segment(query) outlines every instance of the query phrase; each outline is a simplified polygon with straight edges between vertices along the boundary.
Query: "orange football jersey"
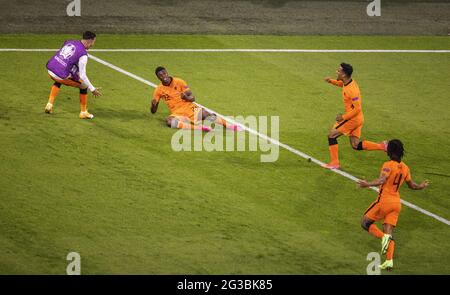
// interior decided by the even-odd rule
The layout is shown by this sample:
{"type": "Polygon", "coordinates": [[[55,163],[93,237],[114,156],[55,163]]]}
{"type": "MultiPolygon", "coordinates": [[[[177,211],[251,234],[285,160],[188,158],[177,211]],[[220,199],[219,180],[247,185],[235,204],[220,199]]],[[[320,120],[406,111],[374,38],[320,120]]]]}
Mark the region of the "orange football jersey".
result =
{"type": "Polygon", "coordinates": [[[154,92],[153,97],[158,103],[162,98],[167,105],[171,114],[179,113],[181,110],[185,110],[194,109],[195,105],[191,102],[182,99],[181,97],[182,93],[189,89],[188,85],[184,80],[177,78],[173,77],[170,85],[164,86],[161,82],[158,86],[154,92]]]}
{"type": "Polygon", "coordinates": [[[362,97],[357,83],[355,80],[351,80],[347,85],[344,85],[343,81],[331,80],[330,83],[336,86],[344,88],[342,90],[343,101],[345,109],[345,113],[343,115],[343,120],[349,120],[351,119],[363,122],[364,119],[362,109],[362,97]]]}
{"type": "Polygon", "coordinates": [[[406,164],[402,162],[398,162],[391,160],[392,161],[385,162],[381,170],[381,175],[387,176],[387,178],[384,184],[380,186],[380,192],[379,194],[381,202],[386,201],[400,201],[400,197],[399,190],[400,186],[406,181],[411,180],[410,169],[406,164]]]}

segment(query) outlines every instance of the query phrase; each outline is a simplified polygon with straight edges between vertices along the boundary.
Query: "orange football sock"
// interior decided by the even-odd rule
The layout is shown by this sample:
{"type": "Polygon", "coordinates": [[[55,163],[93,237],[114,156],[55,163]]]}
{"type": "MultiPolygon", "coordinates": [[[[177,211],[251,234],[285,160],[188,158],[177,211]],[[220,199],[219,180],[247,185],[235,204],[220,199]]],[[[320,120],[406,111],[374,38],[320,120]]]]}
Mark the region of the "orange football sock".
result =
{"type": "Polygon", "coordinates": [[[393,258],[395,244],[394,240],[391,240],[389,244],[388,249],[386,255],[386,259],[388,260],[392,260],[393,258]]]}
{"type": "Polygon", "coordinates": [[[338,144],[333,144],[335,145],[329,145],[329,149],[331,162],[329,163],[334,164],[339,164],[338,151],[338,144]]]}
{"type": "Polygon", "coordinates": [[[52,85],[51,90],[48,101],[48,103],[54,104],[54,101],[60,90],[60,87],[58,87],[54,85],[52,85]]]}
{"type": "Polygon", "coordinates": [[[383,144],[376,143],[368,141],[363,141],[362,144],[363,150],[384,150],[384,148],[383,144]]]}
{"type": "Polygon", "coordinates": [[[81,94],[80,92],[80,108],[81,112],[86,112],[87,110],[87,94],[81,94]]]}
{"type": "Polygon", "coordinates": [[[375,224],[371,224],[368,230],[368,232],[377,238],[380,239],[384,236],[384,234],[375,224]]]}

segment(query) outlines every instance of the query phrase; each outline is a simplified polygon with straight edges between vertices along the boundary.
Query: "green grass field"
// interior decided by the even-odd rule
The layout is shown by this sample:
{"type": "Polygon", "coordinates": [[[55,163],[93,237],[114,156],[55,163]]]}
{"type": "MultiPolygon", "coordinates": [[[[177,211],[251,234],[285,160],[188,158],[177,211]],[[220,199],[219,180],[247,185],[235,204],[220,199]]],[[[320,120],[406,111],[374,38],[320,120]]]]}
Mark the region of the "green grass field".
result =
{"type": "MultiPolygon", "coordinates": [[[[368,252],[379,252],[379,242],[360,228],[360,217],[377,195],[371,190],[361,190],[351,181],[282,149],[277,162],[260,163],[260,152],[173,152],[170,143],[175,130],[165,127],[166,108],[163,104],[155,116],[148,111],[153,88],[91,60],[88,65],[88,74],[94,85],[102,87],[104,96],[97,98],[89,97],[89,110],[97,116],[91,121],[79,120],[78,90],[63,87],[56,101],[54,115],[43,113],[51,85],[44,66],[54,52],[0,52],[0,232],[0,274],[66,274],[66,255],[73,250],[81,254],[81,274],[366,274],[368,252]]],[[[280,141],[323,161],[328,161],[327,133],[337,113],[343,110],[340,90],[323,82],[325,76],[334,76],[338,64],[343,61],[353,64],[362,95],[365,118],[363,138],[375,141],[398,138],[404,142],[407,153],[405,159],[416,181],[431,179],[432,185],[424,191],[401,190],[404,199],[449,220],[450,136],[449,128],[450,53],[292,53],[92,52],[96,56],[155,83],[154,67],[165,65],[170,73],[187,81],[200,103],[225,115],[280,116],[280,141]]],[[[258,48],[367,49],[450,49],[449,37],[300,37],[99,35],[95,48],[258,48]]],[[[403,205],[396,232],[395,274],[450,274],[450,227],[403,205]]],[[[339,138],[342,169],[358,177],[375,178],[387,156],[381,152],[357,152],[352,150],[346,138],[339,138]]],[[[0,35],[0,48],[58,48],[67,35],[0,35]]]]}

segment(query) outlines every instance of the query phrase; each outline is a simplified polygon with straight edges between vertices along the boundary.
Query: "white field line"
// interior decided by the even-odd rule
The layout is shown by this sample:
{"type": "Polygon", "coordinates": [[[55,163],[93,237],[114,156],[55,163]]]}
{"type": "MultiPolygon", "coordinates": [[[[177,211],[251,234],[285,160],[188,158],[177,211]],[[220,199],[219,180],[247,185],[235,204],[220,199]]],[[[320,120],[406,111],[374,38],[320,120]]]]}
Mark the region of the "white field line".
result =
{"type": "MultiPolygon", "coordinates": [[[[258,132],[244,125],[239,123],[216,112],[200,104],[194,103],[198,106],[204,108],[208,111],[216,114],[231,123],[239,125],[243,129],[247,131],[252,134],[256,135],[265,140],[281,147],[303,158],[310,160],[315,163],[319,165],[325,164],[323,162],[308,155],[274,139],[258,132]]],[[[90,58],[100,63],[117,71],[141,82],[154,88],[158,87],[157,85],[125,70],[90,54],[90,58]]],[[[435,219],[445,224],[450,225],[450,221],[446,219],[428,211],[402,199],[402,203],[406,206],[418,211],[435,219]]],[[[358,181],[359,179],[352,175],[343,171],[334,169],[330,170],[342,176],[354,181],[358,181]]],[[[375,191],[379,192],[379,189],[374,187],[370,187],[375,191]]]]}
{"type": "MultiPolygon", "coordinates": [[[[361,49],[157,49],[146,48],[142,49],[90,49],[89,52],[247,52],[288,53],[450,53],[450,50],[401,50],[361,49]]],[[[0,52],[55,52],[60,49],[33,49],[11,48],[0,48],[0,52]]]]}

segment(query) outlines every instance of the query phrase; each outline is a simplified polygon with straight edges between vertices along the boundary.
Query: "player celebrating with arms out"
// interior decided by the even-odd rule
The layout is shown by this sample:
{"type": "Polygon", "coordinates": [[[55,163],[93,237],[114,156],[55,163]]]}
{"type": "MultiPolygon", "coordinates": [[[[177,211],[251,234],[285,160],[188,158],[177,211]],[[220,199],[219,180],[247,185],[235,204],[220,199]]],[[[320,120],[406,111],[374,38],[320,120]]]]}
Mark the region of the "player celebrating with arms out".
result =
{"type": "Polygon", "coordinates": [[[343,134],[349,136],[351,145],[355,150],[382,150],[386,151],[386,142],[374,143],[366,140],[362,141],[360,140],[362,127],[364,122],[364,118],[362,110],[362,99],[360,91],[356,81],[352,79],[353,68],[350,64],[342,63],[337,71],[337,79],[326,78],[325,81],[329,83],[342,88],[342,93],[345,110],[345,114],[338,114],[336,118],[336,122],[328,135],[329,149],[331,162],[322,166],[329,169],[340,169],[340,165],[338,155],[338,145],[337,138],[343,134]]]}
{"type": "Polygon", "coordinates": [[[86,66],[88,59],[88,55],[87,50],[95,44],[96,38],[96,34],[89,31],[83,33],[82,40],[69,40],[65,41],[63,46],[48,62],[46,66],[51,79],[54,81],[45,110],[46,113],[52,113],[55,99],[59,92],[62,84],[68,86],[79,88],[80,108],[80,112],[79,117],[82,119],[91,119],[95,116],[87,111],[87,91],[90,90],[95,97],[102,95],[90,82],[86,74],[86,66]]]}
{"type": "Polygon", "coordinates": [[[223,119],[218,117],[214,114],[210,113],[204,109],[197,106],[193,103],[195,101],[195,97],[185,81],[179,78],[173,77],[170,76],[164,67],[159,66],[155,70],[155,74],[161,82],[155,90],[153,95],[153,99],[151,103],[151,113],[156,113],[158,108],[159,102],[161,98],[163,99],[169,108],[170,114],[166,121],[167,126],[173,128],[190,129],[194,129],[206,131],[211,131],[211,127],[200,125],[195,125],[196,122],[206,119],[221,125],[225,127],[236,131],[239,130],[238,125],[230,125],[223,119]]]}
{"type": "Polygon", "coordinates": [[[393,267],[393,256],[395,243],[392,234],[397,222],[401,208],[401,201],[399,191],[400,186],[406,181],[408,187],[414,190],[421,190],[425,188],[429,185],[428,179],[418,185],[412,180],[409,167],[401,161],[404,154],[404,149],[401,141],[395,139],[388,142],[387,153],[391,161],[384,163],[381,169],[381,173],[379,178],[370,182],[363,180],[358,181],[359,187],[364,188],[372,186],[380,186],[379,194],[375,202],[373,202],[365,212],[360,225],[371,234],[381,240],[381,250],[382,254],[386,254],[386,261],[378,267],[382,269],[391,270],[393,267]],[[383,232],[373,222],[383,219],[383,232]]]}

